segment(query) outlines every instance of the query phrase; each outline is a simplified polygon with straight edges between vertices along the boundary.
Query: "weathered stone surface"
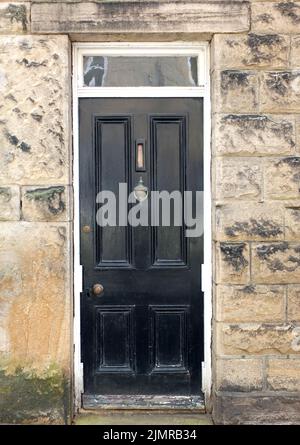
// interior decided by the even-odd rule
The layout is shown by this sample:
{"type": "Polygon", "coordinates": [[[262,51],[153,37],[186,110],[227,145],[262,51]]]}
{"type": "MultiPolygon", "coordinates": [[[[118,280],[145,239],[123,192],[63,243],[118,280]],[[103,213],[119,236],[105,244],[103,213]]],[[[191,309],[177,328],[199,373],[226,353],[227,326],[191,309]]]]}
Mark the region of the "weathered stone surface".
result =
{"type": "Polygon", "coordinates": [[[257,159],[239,158],[216,158],[216,199],[253,200],[259,201],[262,193],[262,168],[261,161],[257,159]]]}
{"type": "Polygon", "coordinates": [[[0,185],[0,221],[15,221],[20,219],[20,191],[18,186],[11,186],[1,187],[0,185]]]}
{"type": "Polygon", "coordinates": [[[215,397],[214,404],[213,419],[216,424],[235,424],[233,425],[246,424],[296,424],[300,424],[300,397],[296,395],[285,395],[275,396],[275,395],[247,396],[243,393],[235,395],[233,394],[223,394],[220,391],[215,397]]]}
{"type": "Polygon", "coordinates": [[[295,119],[285,116],[275,116],[251,114],[235,115],[237,114],[222,114],[215,116],[215,125],[213,135],[214,152],[221,155],[225,154],[238,155],[252,155],[289,154],[293,155],[295,152],[295,119]]]}
{"type": "Polygon", "coordinates": [[[294,286],[290,285],[292,286],[288,286],[288,297],[287,310],[288,320],[291,322],[300,322],[300,286],[294,286]]]}
{"type": "Polygon", "coordinates": [[[216,365],[216,389],[223,391],[246,391],[261,390],[263,383],[263,376],[262,361],[259,359],[228,359],[224,360],[218,359],[216,365]]]}
{"type": "Polygon", "coordinates": [[[68,186],[33,187],[22,187],[22,215],[24,220],[29,221],[66,221],[70,220],[70,208],[69,201],[70,191],[68,186]]]}
{"type": "Polygon", "coordinates": [[[270,283],[274,284],[287,283],[285,284],[294,283],[300,283],[300,244],[296,243],[280,242],[275,243],[257,244],[252,244],[252,277],[256,283],[270,283]]]}
{"type": "Polygon", "coordinates": [[[300,391],[300,359],[289,359],[283,358],[281,359],[269,359],[268,363],[267,374],[267,383],[270,389],[273,390],[300,391]]]}
{"type": "Polygon", "coordinates": [[[268,323],[283,322],[285,319],[285,288],[282,286],[265,286],[261,285],[231,286],[217,285],[217,294],[216,317],[218,321],[244,323],[257,322],[268,323]]]}
{"type": "Polygon", "coordinates": [[[262,112],[276,112],[281,113],[283,109],[286,112],[300,112],[300,70],[294,70],[292,71],[278,71],[266,72],[261,74],[260,89],[260,107],[262,112]]]}
{"type": "Polygon", "coordinates": [[[222,71],[215,71],[213,78],[213,107],[214,111],[229,112],[252,112],[257,110],[258,104],[258,78],[256,73],[248,71],[234,70],[224,70],[222,71]]]}
{"type": "Polygon", "coordinates": [[[0,422],[6,424],[65,424],[70,422],[71,413],[70,406],[70,381],[65,374],[64,371],[57,366],[51,365],[41,373],[34,370],[27,370],[22,367],[22,364],[14,369],[7,370],[5,364],[1,363],[0,374],[0,422]]]}
{"type": "Polygon", "coordinates": [[[297,37],[292,37],[291,42],[291,48],[290,63],[292,68],[300,68],[300,36],[295,36],[297,37]]]}
{"type": "Polygon", "coordinates": [[[0,52],[2,56],[0,62],[0,166],[0,184],[7,185],[13,181],[19,184],[60,184],[69,183],[69,115],[70,111],[69,94],[69,45],[67,36],[16,36],[12,37],[2,36],[0,40],[0,52]]]}
{"type": "Polygon", "coordinates": [[[4,2],[0,4],[0,34],[10,34],[19,33],[19,34],[27,32],[30,28],[30,2],[4,2]]]}
{"type": "Polygon", "coordinates": [[[248,244],[244,243],[220,243],[217,250],[217,262],[216,266],[217,268],[216,273],[217,277],[216,279],[217,283],[221,283],[240,284],[248,283],[250,277],[249,266],[250,262],[249,253],[249,248],[248,244]]]}
{"type": "Polygon", "coordinates": [[[255,32],[259,32],[266,33],[271,32],[288,33],[286,34],[294,33],[299,34],[300,14],[300,2],[286,1],[280,1],[278,2],[257,2],[252,3],[251,8],[252,12],[251,17],[251,29],[255,32]]]}
{"type": "Polygon", "coordinates": [[[227,69],[240,68],[244,70],[255,67],[262,67],[283,68],[288,66],[289,44],[289,37],[282,35],[278,35],[276,30],[274,33],[269,35],[261,35],[252,33],[245,35],[218,34],[213,37],[212,54],[212,63],[214,68],[222,68],[227,69]]]}
{"type": "Polygon", "coordinates": [[[71,330],[70,322],[72,317],[71,304],[70,275],[70,229],[68,223],[51,223],[1,222],[0,227],[0,350],[10,357],[11,365],[20,366],[42,372],[54,362],[68,374],[70,370],[71,330]]]}
{"type": "Polygon", "coordinates": [[[233,1],[228,4],[221,2],[210,2],[186,1],[176,2],[172,1],[148,2],[121,1],[117,2],[91,2],[85,1],[78,3],[61,2],[57,4],[49,1],[45,3],[33,3],[31,7],[31,31],[35,33],[120,33],[141,32],[146,33],[163,32],[199,32],[203,33],[230,32],[241,32],[249,30],[249,12],[247,4],[233,1]]]}
{"type": "Polygon", "coordinates": [[[282,240],[284,237],[284,210],[276,203],[248,203],[241,212],[241,203],[230,203],[221,205],[216,208],[216,228],[215,239],[223,241],[234,240],[239,240],[243,241],[252,240],[282,240]]]}
{"type": "Polygon", "coordinates": [[[255,324],[226,324],[218,323],[217,332],[217,344],[218,352],[222,354],[235,355],[244,355],[287,354],[292,354],[299,353],[299,330],[292,325],[277,325],[255,324]]]}
{"type": "Polygon", "coordinates": [[[265,197],[269,199],[296,199],[300,197],[300,157],[287,157],[280,159],[266,159],[264,173],[264,183],[265,197]]]}
{"type": "Polygon", "coordinates": [[[284,216],[285,224],[285,239],[290,241],[298,241],[300,238],[300,207],[292,208],[294,207],[290,208],[286,208],[285,211],[285,218],[284,216]]]}

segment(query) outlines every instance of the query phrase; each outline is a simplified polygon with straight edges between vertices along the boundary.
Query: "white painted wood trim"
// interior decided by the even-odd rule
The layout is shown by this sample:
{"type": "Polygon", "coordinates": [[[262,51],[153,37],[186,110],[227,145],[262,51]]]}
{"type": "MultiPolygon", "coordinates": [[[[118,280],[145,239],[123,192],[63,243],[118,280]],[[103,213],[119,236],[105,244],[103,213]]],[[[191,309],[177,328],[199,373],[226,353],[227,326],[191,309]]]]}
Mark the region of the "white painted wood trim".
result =
{"type": "Polygon", "coordinates": [[[75,393],[75,408],[79,409],[81,405],[81,395],[83,391],[83,369],[81,361],[80,340],[80,293],[82,289],[82,268],[80,264],[80,238],[79,215],[79,136],[78,99],[84,97],[197,97],[203,97],[204,101],[204,247],[204,263],[202,267],[202,290],[204,294],[204,360],[202,368],[202,387],[207,403],[210,397],[212,380],[211,364],[212,282],[211,209],[211,117],[209,65],[209,46],[208,42],[200,43],[173,42],[163,43],[136,42],[109,43],[73,43],[73,74],[72,78],[73,90],[73,175],[74,197],[74,371],[75,393]],[[86,87],[82,87],[82,55],[98,55],[96,54],[107,55],[157,56],[166,55],[198,55],[198,77],[199,87],[138,87],[130,88],[86,87]]]}

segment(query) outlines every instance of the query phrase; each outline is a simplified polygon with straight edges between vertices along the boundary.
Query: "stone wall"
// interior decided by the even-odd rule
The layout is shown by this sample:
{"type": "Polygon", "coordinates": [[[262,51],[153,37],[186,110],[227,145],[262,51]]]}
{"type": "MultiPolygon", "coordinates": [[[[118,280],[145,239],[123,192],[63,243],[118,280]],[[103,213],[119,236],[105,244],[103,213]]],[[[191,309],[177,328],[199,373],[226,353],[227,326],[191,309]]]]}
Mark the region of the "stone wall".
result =
{"type": "Polygon", "coordinates": [[[215,34],[212,41],[213,125],[212,135],[214,208],[213,238],[215,247],[215,275],[213,349],[214,420],[219,423],[300,423],[300,417],[300,193],[300,2],[269,2],[252,1],[251,6],[251,28],[248,34],[215,34]]]}
{"type": "Polygon", "coordinates": [[[72,307],[71,300],[71,208],[70,204],[71,188],[70,161],[70,50],[68,36],[29,35],[29,3],[0,3],[0,146],[0,382],[0,421],[6,423],[36,422],[66,423],[70,420],[71,358],[72,307]]]}

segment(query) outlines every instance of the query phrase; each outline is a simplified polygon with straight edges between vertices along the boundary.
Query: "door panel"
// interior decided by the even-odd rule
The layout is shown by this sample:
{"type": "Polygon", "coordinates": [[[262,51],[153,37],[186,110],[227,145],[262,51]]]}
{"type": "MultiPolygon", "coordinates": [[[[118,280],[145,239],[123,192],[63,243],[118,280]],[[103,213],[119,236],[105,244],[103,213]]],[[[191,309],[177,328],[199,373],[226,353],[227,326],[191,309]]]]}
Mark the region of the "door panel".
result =
{"type": "MultiPolygon", "coordinates": [[[[172,203],[170,217],[170,226],[163,226],[161,219],[158,226],[132,226],[99,227],[96,222],[96,213],[100,206],[96,201],[97,192],[107,190],[118,195],[119,183],[127,183],[127,193],[131,192],[141,178],[150,191],[203,191],[202,114],[202,99],[180,98],[166,99],[80,99],[79,107],[80,125],[80,227],[90,226],[90,230],[81,230],[81,261],[83,268],[84,291],[81,300],[82,360],[84,364],[84,384],[85,394],[124,394],[199,395],[201,390],[201,363],[203,351],[203,296],[201,292],[201,265],[203,261],[203,237],[186,238],[184,224],[178,227],[172,203]],[[92,292],[94,283],[101,283],[104,290],[99,296],[92,292]],[[136,148],[141,143],[139,154],[136,148]]],[[[127,211],[133,206],[122,199],[117,204],[116,219],[120,216],[119,205],[127,211]]],[[[150,194],[143,205],[147,206],[150,217],[154,215],[150,194]]]]}

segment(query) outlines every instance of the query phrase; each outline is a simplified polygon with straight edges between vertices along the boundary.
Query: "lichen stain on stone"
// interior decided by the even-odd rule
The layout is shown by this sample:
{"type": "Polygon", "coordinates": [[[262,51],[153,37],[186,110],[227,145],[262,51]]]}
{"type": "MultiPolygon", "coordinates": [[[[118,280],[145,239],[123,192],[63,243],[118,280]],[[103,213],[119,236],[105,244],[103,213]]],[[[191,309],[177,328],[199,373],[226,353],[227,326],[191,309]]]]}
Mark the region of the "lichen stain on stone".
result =
{"type": "Polygon", "coordinates": [[[18,147],[19,148],[24,152],[28,153],[31,149],[31,146],[25,142],[23,140],[21,143],[17,136],[14,135],[8,132],[6,132],[6,137],[10,143],[11,144],[18,147]]]}
{"type": "Polygon", "coordinates": [[[252,134],[253,130],[259,130],[263,131],[268,130],[278,137],[283,137],[286,142],[292,147],[296,146],[295,145],[295,141],[293,139],[293,127],[292,123],[285,120],[279,122],[273,121],[270,117],[263,115],[250,114],[238,115],[233,114],[229,114],[221,118],[221,123],[228,123],[235,126],[239,127],[242,133],[245,134],[245,132],[252,134]]]}
{"type": "Polygon", "coordinates": [[[249,222],[236,222],[231,226],[225,228],[225,232],[227,236],[234,237],[239,235],[237,234],[243,233],[249,235],[255,235],[264,238],[274,237],[283,233],[282,229],[276,224],[270,220],[263,219],[258,220],[251,218],[249,222]]]}
{"type": "Polygon", "coordinates": [[[300,13],[300,9],[298,5],[293,2],[281,2],[277,4],[275,4],[275,8],[280,11],[280,12],[284,17],[288,17],[295,24],[296,24],[300,23],[300,15],[298,14],[298,10],[300,13]]]}
{"type": "MultiPolygon", "coordinates": [[[[270,61],[274,56],[272,52],[272,46],[280,44],[283,42],[283,38],[276,34],[261,35],[250,33],[247,38],[247,44],[251,51],[252,56],[251,63],[258,63],[264,61],[270,61]],[[269,51],[262,51],[262,47],[267,47],[269,51]]],[[[246,60],[243,61],[247,64],[246,60]]]]}
{"type": "Polygon", "coordinates": [[[12,195],[10,189],[11,188],[5,187],[0,187],[0,198],[5,202],[9,202],[11,199],[12,195]]]}
{"type": "Polygon", "coordinates": [[[6,14],[10,19],[11,23],[15,22],[14,21],[22,23],[22,27],[23,31],[27,31],[27,24],[26,7],[25,5],[21,5],[9,4],[6,10],[6,14]]]}
{"type": "Polygon", "coordinates": [[[269,24],[270,23],[274,20],[273,16],[267,13],[263,13],[265,14],[262,14],[257,17],[257,21],[261,21],[260,22],[269,24]]]}
{"type": "Polygon", "coordinates": [[[289,91],[291,82],[299,77],[300,77],[300,71],[296,71],[290,72],[292,71],[284,72],[269,72],[268,75],[266,82],[267,87],[272,91],[281,96],[285,96],[289,91]]]}
{"type": "Polygon", "coordinates": [[[300,265],[300,257],[299,255],[300,251],[300,247],[294,247],[289,250],[293,250],[296,255],[290,255],[286,258],[282,260],[278,258],[273,258],[271,257],[277,253],[284,253],[290,248],[287,242],[282,243],[274,244],[258,246],[256,250],[258,257],[262,260],[266,262],[268,268],[273,272],[279,271],[294,272],[300,265]]]}
{"type": "Polygon", "coordinates": [[[9,372],[5,369],[0,369],[0,421],[3,423],[31,423],[44,418],[49,423],[67,424],[70,416],[70,397],[69,393],[70,387],[69,382],[64,373],[58,366],[52,365],[42,373],[38,373],[33,370],[25,370],[23,366],[16,367],[13,372],[9,372]]]}
{"type": "Polygon", "coordinates": [[[249,73],[244,72],[235,70],[225,70],[221,72],[221,87],[223,91],[227,91],[230,88],[245,87],[249,85],[249,81],[248,79],[251,74],[249,73]]]}
{"type": "Polygon", "coordinates": [[[225,243],[221,243],[220,245],[220,249],[223,255],[224,261],[229,264],[238,272],[240,271],[248,265],[248,261],[246,259],[243,255],[243,252],[245,247],[245,243],[237,243],[233,244],[225,243]]]}
{"type": "Polygon", "coordinates": [[[289,247],[288,243],[287,242],[283,242],[281,243],[262,245],[257,247],[257,254],[259,258],[265,260],[267,259],[272,255],[276,254],[278,252],[285,252],[289,247]]]}
{"type": "Polygon", "coordinates": [[[65,190],[64,186],[60,186],[52,187],[54,186],[46,188],[40,188],[28,191],[27,191],[25,195],[27,199],[36,201],[45,202],[47,205],[48,209],[52,214],[56,215],[63,212],[65,209],[65,204],[62,198],[62,196],[65,190]]]}
{"type": "Polygon", "coordinates": [[[42,62],[30,61],[26,58],[22,58],[24,59],[16,60],[16,61],[18,64],[23,65],[27,68],[32,68],[42,67],[40,66],[46,67],[48,62],[47,60],[43,60],[42,62]]]}
{"type": "Polygon", "coordinates": [[[246,286],[241,289],[240,290],[245,293],[249,294],[256,293],[255,288],[255,286],[253,285],[248,285],[246,286]]]}

